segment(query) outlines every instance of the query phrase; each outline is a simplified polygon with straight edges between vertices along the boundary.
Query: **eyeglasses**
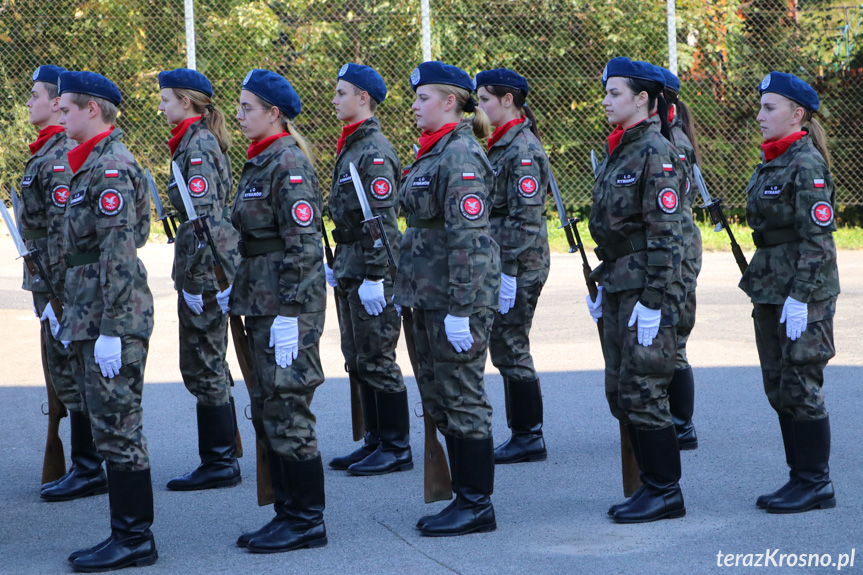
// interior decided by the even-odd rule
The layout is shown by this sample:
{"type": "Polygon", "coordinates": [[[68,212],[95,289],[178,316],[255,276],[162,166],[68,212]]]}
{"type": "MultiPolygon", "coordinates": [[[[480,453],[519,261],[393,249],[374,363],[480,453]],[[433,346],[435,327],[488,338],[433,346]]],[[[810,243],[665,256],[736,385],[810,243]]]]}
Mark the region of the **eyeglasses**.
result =
{"type": "Polygon", "coordinates": [[[236,105],[237,116],[240,118],[245,118],[248,111],[259,109],[267,110],[271,108],[267,107],[254,107],[243,104],[236,105]]]}

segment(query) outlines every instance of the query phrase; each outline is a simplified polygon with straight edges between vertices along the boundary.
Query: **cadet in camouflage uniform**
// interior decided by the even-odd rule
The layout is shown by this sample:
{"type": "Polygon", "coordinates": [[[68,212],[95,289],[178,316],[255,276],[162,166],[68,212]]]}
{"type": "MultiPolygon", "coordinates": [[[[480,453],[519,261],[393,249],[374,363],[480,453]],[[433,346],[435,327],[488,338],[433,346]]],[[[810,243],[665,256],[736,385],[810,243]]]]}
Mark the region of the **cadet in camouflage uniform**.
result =
{"type": "Polygon", "coordinates": [[[402,241],[395,290],[395,303],[414,309],[414,335],[418,365],[417,379],[425,409],[445,437],[456,499],[440,513],[420,519],[417,526],[426,536],[450,536],[497,529],[491,498],[494,482],[493,442],[491,424],[492,408],[485,389],[484,370],[490,333],[499,296],[499,250],[489,231],[489,218],[493,173],[482,149],[472,135],[471,122],[460,122],[464,113],[475,113],[472,123],[474,135],[485,139],[489,131],[488,119],[472,98],[473,83],[468,74],[456,67],[438,62],[423,62],[410,76],[416,99],[412,107],[422,133],[416,160],[402,180],[400,203],[407,216],[407,230],[402,241]]]}
{"type": "Polygon", "coordinates": [[[301,111],[300,98],[286,79],[270,71],[254,69],[244,79],[237,116],[244,134],[251,142],[239,182],[231,216],[234,227],[239,231],[241,260],[232,286],[217,296],[224,310],[243,315],[258,386],[251,394],[252,417],[262,419],[268,444],[268,458],[274,492],[276,517],[257,531],[241,535],[237,544],[255,553],[272,553],[327,544],[323,513],[325,505],[323,469],[315,431],[316,419],[310,408],[315,389],[325,381],[318,348],[325,321],[326,285],[323,267],[322,228],[323,199],[312,162],[311,149],[291,122],[301,111]]]}
{"type": "Polygon", "coordinates": [[[500,310],[495,316],[490,342],[491,360],[503,376],[508,426],[512,429],[512,436],[495,450],[495,462],[499,464],[546,460],[547,452],[542,432],[543,412],[541,388],[530,351],[529,335],[538,299],[549,273],[550,259],[544,204],[549,177],[548,160],[538,136],[535,117],[525,102],[529,87],[525,78],[507,68],[477,73],[476,80],[479,107],[485,111],[496,130],[488,141],[488,155],[494,174],[493,202],[490,214],[491,235],[500,247],[501,277],[500,310]]]}
{"type": "Polygon", "coordinates": [[[387,91],[382,76],[372,68],[351,63],[340,68],[334,101],[338,120],[346,123],[337,145],[337,157],[328,203],[330,215],[336,227],[333,236],[337,244],[333,271],[327,268],[327,275],[339,301],[341,345],[347,368],[359,381],[360,395],[366,432],[363,445],[352,453],[332,460],[329,465],[336,469],[346,469],[352,475],[377,475],[413,468],[407,394],[395,352],[400,330],[400,319],[392,303],[392,284],[385,247],[374,248],[348,167],[352,162],[359,174],[372,212],[380,215],[396,259],[401,238],[396,217],[398,198],[396,186],[401,174],[401,167],[396,152],[381,131],[379,119],[374,115],[377,106],[384,101],[387,91]]]}
{"type": "MultiPolygon", "coordinates": [[[[21,184],[21,202],[19,216],[21,231],[30,251],[37,251],[48,278],[62,304],[65,269],[63,245],[63,217],[68,199],[71,174],[65,154],[75,146],[58,123],[60,112],[56,105],[59,101],[57,85],[59,74],[66,69],[44,64],[34,71],[31,97],[27,103],[31,123],[39,128],[38,138],[30,147],[31,157],[27,162],[21,184]]],[[[71,466],[62,478],[42,485],[41,498],[47,501],[63,501],[107,492],[107,478],[102,466],[103,459],[95,448],[85,407],[76,379],[81,370],[75,366],[73,353],[53,337],[60,325],[49,303],[49,289],[47,283],[31,277],[25,266],[23,288],[32,292],[36,312],[44,320],[41,325],[42,352],[45,356],[52,384],[59,399],[68,410],[70,418],[71,466]]]]}
{"type": "Polygon", "coordinates": [[[153,500],[149,456],[143,430],[141,400],[149,340],[153,327],[153,299],[147,284],[146,271],[136,252],[146,243],[150,228],[150,199],[140,167],[121,140],[124,133],[113,125],[122,97],[117,87],[106,78],[91,72],[63,72],[59,79],[61,122],[70,138],[83,143],[67,154],[72,175],[64,222],[64,249],[66,253],[65,310],[57,338],[69,344],[83,368],[83,395],[97,449],[107,461],[111,528],[111,537],[93,547],[74,552],[69,558],[75,571],[97,571],[154,564],[158,556],[152,532],[153,500]]]}
{"type": "Polygon", "coordinates": [[[613,415],[627,426],[641,473],[642,487],[631,499],[608,510],[616,522],[631,523],[684,516],[686,510],[678,481],[681,474],[678,440],[668,407],[667,388],[674,371],[676,352],[676,329],[686,293],[680,270],[683,252],[681,196],[685,193],[685,168],[668,140],[667,109],[663,95],[664,77],[653,65],[616,57],[607,64],[602,76],[607,94],[602,102],[614,131],[609,135],[606,155],[597,170],[588,229],[597,244],[596,253],[602,263],[593,272],[601,287],[596,303],[587,298],[592,316],[604,318],[605,383],[608,402],[613,415]],[[648,116],[655,105],[660,114],[648,116]]]}
{"type": "Polygon", "coordinates": [[[771,71],[760,84],[761,108],[757,118],[763,135],[763,163],[758,165],[747,187],[747,222],[752,228],[756,251],[739,285],[753,301],[753,318],[765,392],[779,419],[790,480],[777,491],[759,497],[756,504],[770,513],[788,513],[835,507],[834,489],[829,476],[830,424],[823,393],[824,369],[834,355],[833,318],[840,289],[834,240],[835,222],[835,192],[829,169],[825,132],[814,115],[819,109],[819,96],[807,83],[790,74],[771,71]]]}
{"type": "MultiPolygon", "coordinates": [[[[214,270],[212,251],[208,245],[200,247],[192,224],[188,223],[183,201],[171,170],[171,177],[167,192],[172,205],[182,222],[177,231],[173,272],[174,286],[178,293],[178,301],[180,368],[186,388],[196,397],[198,441],[201,464],[195,469],[168,482],[168,489],[185,491],[236,486],[242,480],[236,454],[236,420],[231,393],[232,380],[226,360],[228,315],[222,313],[216,298],[219,289],[214,270]]],[[[232,282],[239,256],[237,246],[238,236],[230,222],[227,208],[232,190],[231,166],[227,151],[230,141],[223,114],[211,103],[212,85],[204,75],[189,68],[160,72],[161,107],[168,124],[176,124],[168,144],[174,161],[182,172],[197,214],[209,228],[228,281],[232,282]]]]}

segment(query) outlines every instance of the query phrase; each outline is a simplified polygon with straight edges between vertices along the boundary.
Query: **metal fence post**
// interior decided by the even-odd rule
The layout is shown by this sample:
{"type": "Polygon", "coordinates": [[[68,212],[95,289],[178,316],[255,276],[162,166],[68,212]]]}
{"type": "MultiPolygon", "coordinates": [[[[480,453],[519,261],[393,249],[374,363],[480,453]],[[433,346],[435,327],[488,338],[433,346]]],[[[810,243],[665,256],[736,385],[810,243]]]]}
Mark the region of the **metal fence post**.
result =
{"type": "Polygon", "coordinates": [[[187,68],[196,70],[196,51],[195,32],[194,9],[193,0],[184,0],[185,24],[186,56],[187,54],[187,68]]]}
{"type": "Polygon", "coordinates": [[[428,61],[432,60],[431,45],[430,3],[430,0],[421,0],[421,16],[423,61],[428,61]]]}
{"type": "Polygon", "coordinates": [[[668,47],[669,69],[673,74],[678,75],[677,47],[676,20],[676,11],[675,0],[666,0],[667,12],[667,37],[668,47]]]}

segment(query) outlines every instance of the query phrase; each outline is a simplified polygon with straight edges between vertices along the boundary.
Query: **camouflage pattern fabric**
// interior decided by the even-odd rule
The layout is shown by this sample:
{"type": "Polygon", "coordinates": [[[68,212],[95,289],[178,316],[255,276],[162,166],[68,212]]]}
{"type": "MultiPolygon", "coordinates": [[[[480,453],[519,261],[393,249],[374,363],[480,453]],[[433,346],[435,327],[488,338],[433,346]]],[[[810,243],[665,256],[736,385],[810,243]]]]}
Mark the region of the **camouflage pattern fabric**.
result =
{"type": "Polygon", "coordinates": [[[695,323],[696,297],[696,290],[693,289],[686,292],[686,299],[680,314],[678,323],[676,327],[677,337],[676,369],[686,369],[689,365],[688,359],[686,353],[686,345],[695,323]]]}
{"type": "MultiPolygon", "coordinates": [[[[46,345],[46,352],[47,362],[52,384],[59,400],[68,409],[74,411],[83,411],[83,399],[79,390],[79,383],[76,377],[72,362],[77,361],[73,353],[51,334],[50,324],[48,320],[40,322],[46,345]]],[[[41,313],[48,304],[49,298],[47,294],[33,292],[34,305],[41,313]]]]}
{"type": "Polygon", "coordinates": [[[203,312],[199,315],[193,314],[184,300],[182,293],[178,294],[177,303],[179,326],[179,355],[180,369],[186,389],[196,397],[198,404],[215,407],[229,403],[231,396],[231,382],[226,357],[228,341],[228,315],[222,313],[216,298],[216,292],[206,290],[203,295],[203,312]]]}

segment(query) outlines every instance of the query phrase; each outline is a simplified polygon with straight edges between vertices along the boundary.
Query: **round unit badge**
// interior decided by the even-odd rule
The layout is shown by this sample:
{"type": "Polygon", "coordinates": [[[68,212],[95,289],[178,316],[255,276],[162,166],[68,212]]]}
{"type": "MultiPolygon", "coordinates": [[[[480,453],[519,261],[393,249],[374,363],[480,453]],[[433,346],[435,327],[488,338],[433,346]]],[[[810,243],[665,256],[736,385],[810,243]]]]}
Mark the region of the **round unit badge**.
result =
{"type": "Polygon", "coordinates": [[[388,179],[383,177],[374,179],[371,186],[374,198],[378,200],[384,200],[389,198],[392,193],[392,186],[388,179]]]}
{"type": "Polygon", "coordinates": [[[420,80],[420,73],[419,68],[415,68],[412,72],[410,78],[411,85],[416,86],[420,80]]]}
{"type": "Polygon", "coordinates": [[[55,206],[62,208],[66,205],[69,195],[69,188],[64,185],[58,185],[53,189],[52,194],[52,200],[55,206]]]}
{"type": "Polygon", "coordinates": [[[479,219],[483,215],[484,209],[484,204],[482,199],[476,194],[468,194],[461,200],[460,207],[460,211],[465,218],[472,221],[479,219]]]}
{"type": "Polygon", "coordinates": [[[533,176],[523,176],[518,183],[518,190],[521,195],[526,198],[531,198],[536,196],[539,186],[536,180],[533,176]]]}
{"type": "Polygon", "coordinates": [[[823,227],[829,226],[834,221],[834,212],[832,207],[828,202],[820,201],[814,204],[810,210],[811,218],[816,225],[823,227]]]}
{"type": "Polygon", "coordinates": [[[761,91],[762,91],[766,90],[769,86],[771,81],[771,75],[769,72],[763,79],[760,85],[760,87],[761,91]]]}
{"type": "Polygon", "coordinates": [[[113,216],[119,213],[123,206],[123,197],[117,190],[111,189],[106,189],[100,194],[99,203],[99,208],[102,213],[109,216],[113,216]]]}
{"type": "Polygon", "coordinates": [[[252,68],[247,74],[243,81],[243,86],[245,86],[250,80],[252,76],[256,70],[252,68]]]}
{"type": "Polygon", "coordinates": [[[344,64],[340,69],[338,73],[338,77],[342,77],[347,72],[349,68],[349,64],[344,64]]]}
{"type": "Polygon", "coordinates": [[[208,190],[208,183],[205,177],[201,176],[193,176],[188,183],[189,192],[192,197],[199,198],[205,196],[208,190]]]}
{"type": "Polygon", "coordinates": [[[672,214],[676,212],[678,207],[678,194],[673,188],[664,188],[659,193],[657,197],[659,207],[664,212],[668,214],[672,214]]]}
{"type": "Polygon", "coordinates": [[[292,213],[292,217],[297,224],[304,227],[311,225],[313,218],[314,211],[310,203],[305,200],[299,200],[293,204],[291,212],[292,213]]]}

